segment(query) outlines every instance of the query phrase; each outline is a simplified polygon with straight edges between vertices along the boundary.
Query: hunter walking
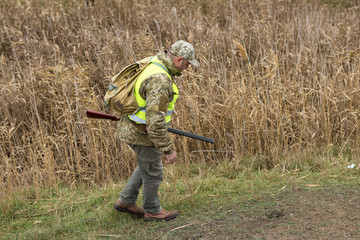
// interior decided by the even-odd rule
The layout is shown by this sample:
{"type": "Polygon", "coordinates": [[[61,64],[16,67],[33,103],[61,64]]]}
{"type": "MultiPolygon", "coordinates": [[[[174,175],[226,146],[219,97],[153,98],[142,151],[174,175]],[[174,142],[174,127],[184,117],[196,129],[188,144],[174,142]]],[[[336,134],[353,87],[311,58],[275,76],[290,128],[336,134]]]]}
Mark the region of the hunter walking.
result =
{"type": "Polygon", "coordinates": [[[139,107],[138,111],[132,115],[124,115],[119,122],[117,126],[117,133],[120,139],[128,143],[135,152],[137,156],[138,165],[132,175],[129,179],[114,207],[121,212],[126,212],[137,217],[143,217],[147,221],[157,221],[170,220],[176,218],[179,214],[175,211],[167,211],[161,207],[158,195],[159,186],[162,180],[163,176],[162,154],[164,153],[166,158],[165,163],[170,164],[176,161],[177,155],[172,141],[167,131],[167,127],[170,123],[172,115],[174,111],[176,101],[179,95],[179,91],[173,79],[176,76],[180,76],[182,71],[188,68],[189,64],[198,67],[199,63],[195,58],[195,52],[193,46],[185,41],[181,40],[174,43],[169,50],[165,50],[160,52],[151,59],[151,63],[140,75],[137,79],[134,88],[135,97],[139,107]],[[143,209],[136,205],[136,201],[139,193],[139,188],[143,185],[143,209]]]}

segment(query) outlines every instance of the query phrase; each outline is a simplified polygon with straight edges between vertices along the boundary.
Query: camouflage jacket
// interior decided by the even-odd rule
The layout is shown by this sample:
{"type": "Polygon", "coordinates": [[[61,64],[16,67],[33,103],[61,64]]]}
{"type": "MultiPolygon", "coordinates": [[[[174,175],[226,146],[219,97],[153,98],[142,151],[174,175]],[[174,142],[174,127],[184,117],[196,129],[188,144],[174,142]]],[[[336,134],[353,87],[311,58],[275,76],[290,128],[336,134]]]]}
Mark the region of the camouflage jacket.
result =
{"type": "MultiPolygon", "coordinates": [[[[144,80],[140,87],[139,92],[142,98],[146,100],[146,126],[147,132],[143,132],[134,126],[128,116],[124,115],[119,122],[117,126],[117,134],[120,139],[130,144],[146,146],[153,146],[166,154],[171,154],[174,150],[173,143],[168,133],[165,118],[165,114],[167,111],[168,104],[173,100],[173,90],[172,86],[173,82],[165,73],[159,73],[151,76],[144,80]]],[[[156,56],[167,68],[172,77],[181,75],[181,74],[170,58],[166,53],[168,51],[158,52],[156,56]]]]}

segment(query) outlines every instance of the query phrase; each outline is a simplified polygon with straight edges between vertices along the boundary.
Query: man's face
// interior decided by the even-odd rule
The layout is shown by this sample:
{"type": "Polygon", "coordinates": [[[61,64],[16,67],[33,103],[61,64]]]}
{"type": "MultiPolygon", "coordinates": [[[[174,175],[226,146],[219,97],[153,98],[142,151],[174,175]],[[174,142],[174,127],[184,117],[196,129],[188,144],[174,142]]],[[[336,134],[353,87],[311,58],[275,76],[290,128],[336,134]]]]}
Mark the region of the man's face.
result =
{"type": "Polygon", "coordinates": [[[177,67],[180,72],[187,69],[190,63],[188,60],[182,57],[178,57],[175,62],[175,66],[177,67]]]}

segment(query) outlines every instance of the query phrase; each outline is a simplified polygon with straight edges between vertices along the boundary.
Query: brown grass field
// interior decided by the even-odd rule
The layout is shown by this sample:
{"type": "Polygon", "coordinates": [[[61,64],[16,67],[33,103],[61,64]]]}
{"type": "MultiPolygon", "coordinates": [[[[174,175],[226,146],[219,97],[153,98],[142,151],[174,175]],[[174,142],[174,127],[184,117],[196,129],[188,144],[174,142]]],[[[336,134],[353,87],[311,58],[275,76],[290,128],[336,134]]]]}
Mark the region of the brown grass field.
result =
{"type": "Polygon", "coordinates": [[[360,1],[246,0],[184,0],[178,1],[96,0],[94,6],[86,6],[85,1],[67,0],[1,0],[0,8],[0,193],[9,192],[12,188],[34,185],[38,187],[63,182],[67,184],[92,183],[105,183],[119,180],[119,176],[128,176],[134,167],[133,154],[127,146],[115,138],[115,122],[103,120],[88,120],[84,111],[90,109],[106,112],[103,99],[110,77],[128,64],[168,48],[175,40],[184,39],[194,44],[201,65],[200,69],[190,69],[176,80],[181,91],[172,127],[216,139],[214,145],[174,135],[180,163],[187,167],[190,163],[215,164],[226,161],[233,161],[237,167],[247,164],[257,168],[280,168],[284,170],[319,168],[333,163],[324,158],[304,158],[304,152],[310,155],[317,149],[337,149],[337,155],[349,150],[353,156],[358,156],[360,145],[359,107],[360,101],[360,1]],[[257,155],[256,161],[244,162],[244,156],[257,155]]]}

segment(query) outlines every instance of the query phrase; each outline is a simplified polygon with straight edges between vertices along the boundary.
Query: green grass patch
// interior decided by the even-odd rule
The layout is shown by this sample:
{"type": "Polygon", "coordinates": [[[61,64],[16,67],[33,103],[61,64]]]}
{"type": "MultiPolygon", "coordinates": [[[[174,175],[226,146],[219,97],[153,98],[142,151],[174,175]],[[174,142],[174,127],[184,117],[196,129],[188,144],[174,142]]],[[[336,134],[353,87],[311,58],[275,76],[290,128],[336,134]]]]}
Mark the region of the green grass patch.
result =
{"type": "MultiPolygon", "coordinates": [[[[97,239],[101,238],[142,239],[180,239],[192,236],[200,238],[209,232],[190,231],[191,226],[210,231],[221,227],[224,220],[239,222],[243,215],[237,214],[241,212],[245,215],[251,211],[249,219],[262,217],[275,218],[280,214],[277,198],[282,194],[295,193],[300,190],[307,191],[317,191],[338,186],[356,186],[360,179],[359,169],[347,169],[347,163],[340,163],[328,169],[319,171],[291,171],[283,172],[280,168],[256,170],[240,168],[236,169],[232,162],[209,166],[205,164],[189,167],[192,171],[186,175],[183,167],[177,166],[170,166],[166,169],[164,181],[160,190],[160,198],[164,209],[177,210],[180,214],[176,220],[164,223],[147,223],[140,219],[135,219],[127,215],[114,210],[113,205],[124,186],[124,182],[103,186],[86,187],[82,186],[75,187],[57,186],[50,188],[21,190],[1,201],[0,225],[1,237],[7,239],[97,239]],[[274,208],[270,213],[268,208],[274,208]],[[179,231],[183,234],[178,235],[179,231]]],[[[231,224],[224,227],[229,234],[229,238],[236,237],[231,234],[248,234],[243,232],[240,233],[235,225],[231,224]]],[[[137,203],[141,206],[141,193],[137,203]]]]}

